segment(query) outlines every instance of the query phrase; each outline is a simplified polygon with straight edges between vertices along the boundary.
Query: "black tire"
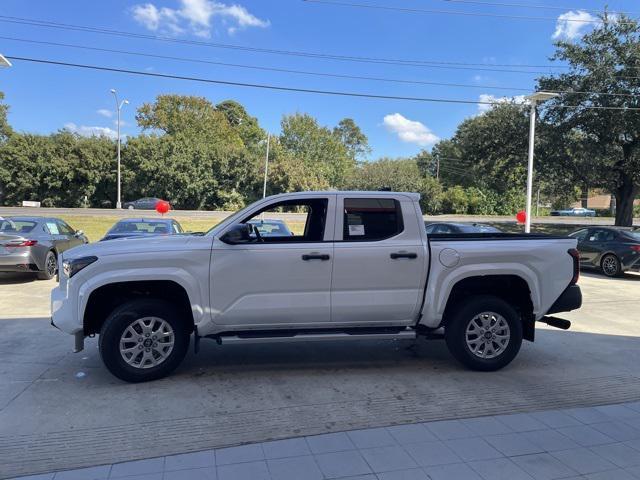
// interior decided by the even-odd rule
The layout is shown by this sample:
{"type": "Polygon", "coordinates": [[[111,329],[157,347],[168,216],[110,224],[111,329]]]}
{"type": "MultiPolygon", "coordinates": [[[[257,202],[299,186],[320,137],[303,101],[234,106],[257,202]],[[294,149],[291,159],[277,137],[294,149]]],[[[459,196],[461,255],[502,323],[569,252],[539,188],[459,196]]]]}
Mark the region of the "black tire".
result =
{"type": "Polygon", "coordinates": [[[602,257],[600,264],[601,270],[604,275],[612,278],[621,276],[623,274],[620,262],[618,258],[615,254],[607,254],[602,257]]]}
{"type": "MultiPolygon", "coordinates": [[[[506,366],[515,358],[519,351],[522,343],[522,321],[517,312],[505,301],[497,297],[489,295],[479,295],[462,300],[463,304],[452,312],[445,326],[445,338],[449,351],[457,360],[470,369],[480,371],[496,371],[506,366]],[[490,328],[484,334],[489,334],[494,337],[484,341],[488,342],[483,346],[483,340],[480,334],[481,330],[477,322],[482,323],[482,318],[477,319],[474,327],[470,327],[470,323],[478,316],[487,311],[499,315],[505,321],[510,336],[507,341],[497,339],[500,333],[506,333],[506,329],[501,327],[499,323],[492,323],[497,321],[496,316],[485,318],[488,324],[493,324],[494,331],[490,328]],[[467,328],[477,329],[478,333],[475,353],[467,341],[467,328]],[[483,358],[484,349],[491,358],[483,358]]],[[[472,344],[475,337],[473,332],[468,335],[472,344]]]]}
{"type": "MultiPolygon", "coordinates": [[[[99,349],[101,357],[106,367],[113,375],[122,380],[133,383],[144,382],[159,379],[168,375],[181,363],[187,352],[190,341],[190,334],[183,320],[174,305],[166,301],[155,299],[140,299],[130,301],[116,308],[105,321],[101,329],[99,340],[99,349]],[[148,317],[154,317],[167,323],[173,331],[173,347],[162,362],[154,366],[143,367],[129,364],[120,350],[120,341],[126,329],[136,321],[148,317]]],[[[146,343],[151,337],[141,332],[139,337],[143,339],[142,348],[138,360],[142,360],[145,351],[154,356],[158,355],[156,347],[158,342],[145,349],[146,343]]],[[[135,344],[138,339],[134,339],[131,343],[135,344]]],[[[138,354],[134,353],[129,359],[138,354]]]]}
{"type": "Polygon", "coordinates": [[[54,251],[50,250],[47,253],[44,264],[44,270],[37,273],[37,278],[40,280],[49,280],[55,277],[57,270],[57,258],[54,251]]]}

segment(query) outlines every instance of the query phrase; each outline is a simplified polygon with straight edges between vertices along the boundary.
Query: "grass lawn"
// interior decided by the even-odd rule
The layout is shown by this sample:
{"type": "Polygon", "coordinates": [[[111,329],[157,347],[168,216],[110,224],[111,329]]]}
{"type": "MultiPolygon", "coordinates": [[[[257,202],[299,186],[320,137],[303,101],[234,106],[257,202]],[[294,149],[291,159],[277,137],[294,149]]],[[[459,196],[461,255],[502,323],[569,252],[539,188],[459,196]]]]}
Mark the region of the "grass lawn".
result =
{"type": "MultiPolygon", "coordinates": [[[[77,230],[82,230],[88,237],[91,242],[100,240],[105,234],[120,218],[108,216],[88,216],[72,215],[64,216],[60,217],[72,227],[77,230]]],[[[185,231],[199,232],[208,230],[222,219],[209,219],[186,217],[172,216],[172,218],[178,221],[185,231]]]]}

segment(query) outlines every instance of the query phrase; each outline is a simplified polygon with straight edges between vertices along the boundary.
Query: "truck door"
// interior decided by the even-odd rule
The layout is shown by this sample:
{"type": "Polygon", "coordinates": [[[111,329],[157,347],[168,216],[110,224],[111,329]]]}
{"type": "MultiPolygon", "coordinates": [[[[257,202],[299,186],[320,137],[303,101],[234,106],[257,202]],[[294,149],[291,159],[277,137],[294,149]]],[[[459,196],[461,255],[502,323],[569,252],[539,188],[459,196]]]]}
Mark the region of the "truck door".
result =
{"type": "Polygon", "coordinates": [[[404,325],[415,323],[421,307],[426,277],[426,253],[419,228],[424,229],[422,218],[418,223],[418,216],[414,202],[409,197],[371,194],[371,196],[353,195],[337,196],[336,235],[331,296],[332,323],[362,325],[379,323],[404,325]]]}
{"type": "Polygon", "coordinates": [[[299,328],[315,326],[327,326],[330,320],[330,291],[333,262],[333,230],[335,211],[335,195],[320,197],[303,197],[295,200],[275,201],[264,209],[254,212],[239,222],[259,224],[260,237],[249,243],[229,245],[216,238],[212,253],[210,278],[212,317],[214,324],[249,329],[280,327],[299,328]]]}

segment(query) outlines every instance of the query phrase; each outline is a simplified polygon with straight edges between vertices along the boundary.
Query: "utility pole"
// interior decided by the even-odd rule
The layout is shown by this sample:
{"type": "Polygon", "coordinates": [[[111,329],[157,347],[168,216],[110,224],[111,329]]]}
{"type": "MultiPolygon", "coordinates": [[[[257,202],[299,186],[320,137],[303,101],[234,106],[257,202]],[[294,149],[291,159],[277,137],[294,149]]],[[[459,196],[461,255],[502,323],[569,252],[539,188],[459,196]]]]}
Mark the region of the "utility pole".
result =
{"type": "Polygon", "coordinates": [[[265,163],[264,173],[263,194],[263,198],[267,197],[266,196],[267,181],[268,171],[269,154],[270,144],[270,133],[268,133],[266,150],[265,163]]]}
{"type": "Polygon", "coordinates": [[[436,159],[436,178],[439,182],[440,164],[440,159],[439,155],[436,159]]]}

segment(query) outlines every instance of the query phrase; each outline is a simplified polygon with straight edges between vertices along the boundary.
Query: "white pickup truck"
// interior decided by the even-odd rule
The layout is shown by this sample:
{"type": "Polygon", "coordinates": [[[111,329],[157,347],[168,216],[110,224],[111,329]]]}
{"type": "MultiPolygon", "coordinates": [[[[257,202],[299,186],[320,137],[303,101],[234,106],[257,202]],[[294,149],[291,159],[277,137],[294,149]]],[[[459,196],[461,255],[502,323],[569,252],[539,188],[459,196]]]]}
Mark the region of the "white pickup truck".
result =
{"type": "Polygon", "coordinates": [[[570,323],[547,315],[579,308],[583,299],[577,283],[579,272],[575,238],[517,234],[466,234],[426,235],[418,194],[385,192],[328,192],[287,193],[263,199],[236,213],[206,233],[101,242],[70,249],[60,259],[59,285],[52,292],[52,325],[75,336],[75,351],[83,350],[85,336],[99,335],[99,350],[104,363],[114,375],[126,381],[137,382],[165,377],[182,362],[193,334],[196,353],[201,338],[215,339],[219,344],[374,339],[416,339],[419,335],[444,338],[453,356],[472,369],[490,371],[506,366],[517,355],[523,339],[533,341],[536,320],[567,329],[570,323]],[[283,234],[258,228],[264,216],[285,218],[290,228],[283,234]]]}

